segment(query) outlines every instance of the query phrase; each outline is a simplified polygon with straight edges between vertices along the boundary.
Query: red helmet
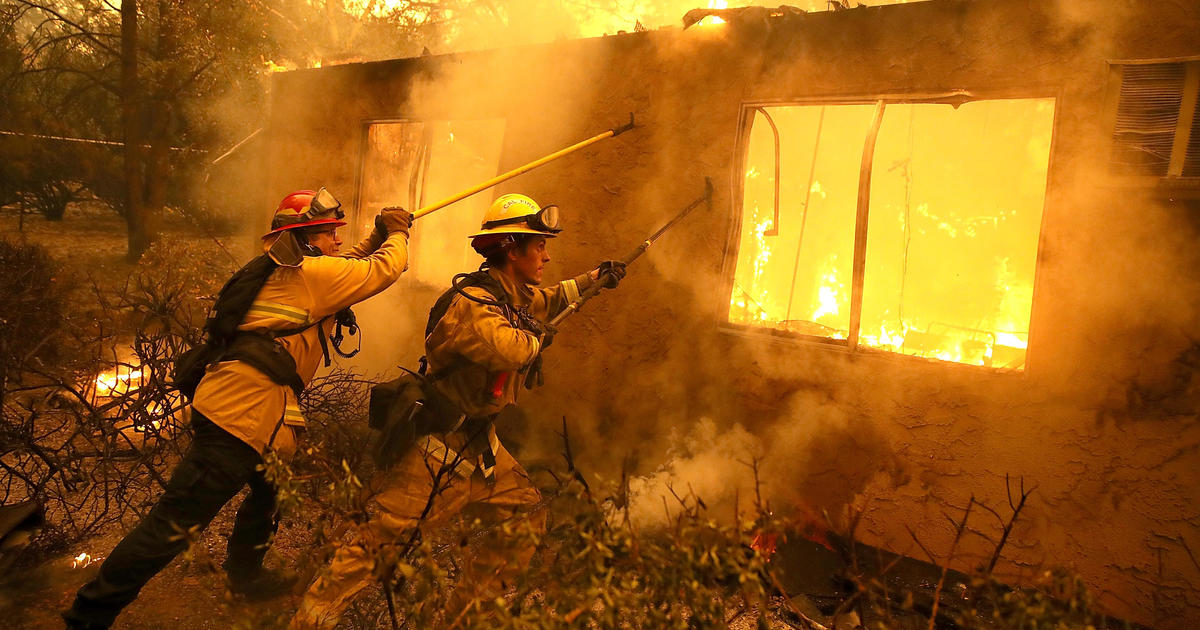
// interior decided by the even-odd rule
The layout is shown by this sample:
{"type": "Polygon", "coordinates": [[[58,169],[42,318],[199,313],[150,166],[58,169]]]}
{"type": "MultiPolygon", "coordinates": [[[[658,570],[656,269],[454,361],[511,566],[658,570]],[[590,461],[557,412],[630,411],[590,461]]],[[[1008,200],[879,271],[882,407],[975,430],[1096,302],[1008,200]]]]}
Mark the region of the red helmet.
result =
{"type": "Polygon", "coordinates": [[[318,191],[300,190],[289,194],[282,200],[274,213],[270,230],[263,238],[287,230],[319,225],[344,226],[345,222],[341,220],[344,216],[339,203],[324,187],[318,191]]]}

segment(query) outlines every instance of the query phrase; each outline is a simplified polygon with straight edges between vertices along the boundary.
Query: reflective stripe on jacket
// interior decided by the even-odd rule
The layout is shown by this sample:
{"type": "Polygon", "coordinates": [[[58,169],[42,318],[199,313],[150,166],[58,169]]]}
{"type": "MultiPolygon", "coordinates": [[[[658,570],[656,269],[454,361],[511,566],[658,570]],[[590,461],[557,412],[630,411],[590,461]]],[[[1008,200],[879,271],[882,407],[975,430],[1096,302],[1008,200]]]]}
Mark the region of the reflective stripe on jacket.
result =
{"type": "MultiPolygon", "coordinates": [[[[318,335],[328,335],[334,325],[332,314],[382,291],[395,282],[407,266],[407,238],[399,232],[382,241],[373,233],[342,256],[305,257],[298,267],[279,267],[270,276],[256,298],[239,330],[271,331],[291,329],[325,319],[322,324],[311,327],[299,334],[283,337],[277,340],[295,359],[298,375],[307,386],[324,357],[318,335]]],[[[193,406],[212,421],[262,453],[269,446],[285,455],[295,449],[295,429],[302,428],[305,422],[294,393],[289,387],[277,384],[250,365],[237,361],[227,361],[211,366],[197,388],[193,406]]]]}

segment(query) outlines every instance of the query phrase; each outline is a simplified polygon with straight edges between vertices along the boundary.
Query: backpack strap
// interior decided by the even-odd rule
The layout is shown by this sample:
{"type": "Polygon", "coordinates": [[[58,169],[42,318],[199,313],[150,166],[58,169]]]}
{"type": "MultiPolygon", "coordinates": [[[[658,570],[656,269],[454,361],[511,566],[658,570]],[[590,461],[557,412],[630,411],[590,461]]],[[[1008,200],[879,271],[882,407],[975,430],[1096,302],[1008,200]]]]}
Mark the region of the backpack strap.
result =
{"type": "MultiPolygon", "coordinates": [[[[511,307],[511,300],[501,284],[491,277],[485,264],[475,272],[457,274],[452,278],[451,285],[436,301],[431,309],[425,333],[427,339],[447,312],[456,297],[461,296],[474,302],[487,305],[500,307],[507,315],[511,307]],[[494,298],[491,300],[471,295],[464,290],[470,287],[482,287],[494,298]]],[[[450,365],[432,374],[428,374],[428,358],[422,355],[418,374],[423,376],[426,382],[431,383],[442,380],[470,363],[460,356],[450,365]]]]}
{"type": "Polygon", "coordinates": [[[454,299],[460,295],[474,302],[492,306],[505,307],[511,305],[511,300],[500,284],[490,276],[486,267],[482,267],[474,272],[457,274],[452,278],[451,285],[436,301],[430,311],[425,332],[426,339],[449,310],[454,299]],[[484,288],[495,299],[489,300],[468,294],[464,289],[475,286],[484,288]]]}

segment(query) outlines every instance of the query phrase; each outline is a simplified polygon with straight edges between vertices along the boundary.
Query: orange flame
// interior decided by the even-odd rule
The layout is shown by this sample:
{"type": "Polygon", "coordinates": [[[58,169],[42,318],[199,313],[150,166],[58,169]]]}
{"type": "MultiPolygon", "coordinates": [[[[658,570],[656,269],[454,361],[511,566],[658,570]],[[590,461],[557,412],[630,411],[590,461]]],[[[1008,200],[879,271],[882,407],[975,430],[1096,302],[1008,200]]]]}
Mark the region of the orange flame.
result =
{"type": "Polygon", "coordinates": [[[1034,273],[1045,192],[1054,99],[1000,99],[962,104],[889,104],[886,108],[873,163],[865,250],[854,251],[861,147],[874,108],[870,105],[803,105],[766,107],[754,113],[744,175],[742,233],[729,310],[730,322],[832,339],[848,338],[851,312],[857,312],[858,346],[946,361],[1008,369],[1024,368],[1032,306],[1034,273]],[[856,255],[866,257],[861,302],[851,309],[851,263],[856,255]],[[780,225],[772,224],[777,210],[780,225]]]}
{"type": "Polygon", "coordinates": [[[113,397],[123,395],[139,389],[143,381],[143,371],[139,368],[135,368],[128,366],[117,366],[114,370],[100,373],[95,380],[96,396],[113,397]]]}
{"type": "Polygon", "coordinates": [[[101,561],[105,558],[101,557],[94,557],[86,552],[82,552],[74,557],[71,562],[71,569],[82,569],[101,561]]]}
{"type": "Polygon", "coordinates": [[[772,559],[777,550],[778,534],[772,532],[760,531],[756,532],[751,544],[751,548],[755,549],[768,563],[772,559]]]}

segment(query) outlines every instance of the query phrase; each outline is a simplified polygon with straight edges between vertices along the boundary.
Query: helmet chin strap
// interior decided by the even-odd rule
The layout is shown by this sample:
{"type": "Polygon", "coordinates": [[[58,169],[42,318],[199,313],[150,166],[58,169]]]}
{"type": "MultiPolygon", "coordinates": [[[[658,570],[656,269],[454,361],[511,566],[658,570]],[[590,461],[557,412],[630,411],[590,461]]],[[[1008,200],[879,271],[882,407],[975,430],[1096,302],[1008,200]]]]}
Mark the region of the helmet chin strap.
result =
{"type": "Polygon", "coordinates": [[[304,255],[312,257],[324,255],[322,251],[317,247],[309,243],[305,240],[299,244],[304,255]]]}

